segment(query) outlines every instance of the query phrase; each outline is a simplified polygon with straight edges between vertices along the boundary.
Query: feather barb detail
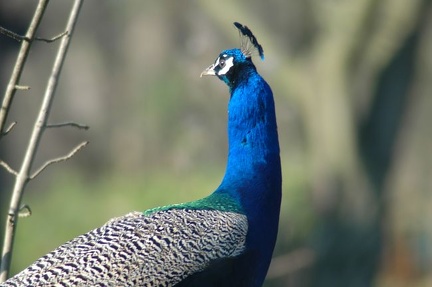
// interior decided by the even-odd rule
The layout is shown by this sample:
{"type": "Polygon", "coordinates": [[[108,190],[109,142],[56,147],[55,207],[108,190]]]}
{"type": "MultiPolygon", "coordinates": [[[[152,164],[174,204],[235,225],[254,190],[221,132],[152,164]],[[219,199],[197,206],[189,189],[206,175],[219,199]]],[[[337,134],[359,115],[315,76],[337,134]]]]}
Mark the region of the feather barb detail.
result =
{"type": "Polygon", "coordinates": [[[234,22],[235,27],[239,30],[241,41],[241,47],[240,47],[243,54],[248,58],[252,57],[253,53],[256,51],[259,55],[262,60],[264,60],[264,54],[262,46],[259,44],[256,38],[248,27],[237,22],[234,22]]]}

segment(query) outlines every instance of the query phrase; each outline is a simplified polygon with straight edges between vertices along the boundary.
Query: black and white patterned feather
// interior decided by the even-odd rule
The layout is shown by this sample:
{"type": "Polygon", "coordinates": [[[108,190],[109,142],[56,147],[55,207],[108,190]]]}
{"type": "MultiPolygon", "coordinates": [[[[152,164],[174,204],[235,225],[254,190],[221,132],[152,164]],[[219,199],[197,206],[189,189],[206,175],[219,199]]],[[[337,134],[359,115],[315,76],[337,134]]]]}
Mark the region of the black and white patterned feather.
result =
{"type": "Polygon", "coordinates": [[[133,212],[121,217],[112,219],[104,225],[78,237],[66,243],[39,259],[26,269],[0,286],[96,286],[100,287],[119,286],[173,286],[190,275],[204,269],[215,260],[226,258],[235,257],[244,251],[247,231],[247,221],[245,216],[238,213],[207,210],[171,209],[154,213],[150,215],[144,215],[140,212],[133,212]]]}

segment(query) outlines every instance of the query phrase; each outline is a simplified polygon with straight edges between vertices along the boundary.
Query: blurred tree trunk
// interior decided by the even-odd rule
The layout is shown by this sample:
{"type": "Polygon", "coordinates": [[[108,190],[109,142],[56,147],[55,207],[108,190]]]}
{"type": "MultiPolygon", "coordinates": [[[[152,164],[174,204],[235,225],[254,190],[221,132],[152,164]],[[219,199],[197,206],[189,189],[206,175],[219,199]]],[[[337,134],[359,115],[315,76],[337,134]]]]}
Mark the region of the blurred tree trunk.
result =
{"type": "MultiPolygon", "coordinates": [[[[356,122],[353,111],[353,107],[349,107],[349,95],[353,94],[352,89],[339,84],[339,89],[327,90],[327,94],[346,93],[338,99],[325,98],[321,103],[325,114],[325,106],[333,107],[326,116],[315,122],[317,126],[311,137],[312,148],[316,149],[317,168],[314,178],[319,180],[314,185],[318,205],[319,225],[315,232],[317,261],[313,269],[312,286],[373,286],[375,281],[382,255],[382,235],[385,222],[383,217],[386,213],[386,202],[382,200],[385,190],[385,182],[394,156],[393,152],[407,107],[407,102],[415,72],[416,53],[418,49],[419,37],[429,6],[429,0],[415,6],[411,19],[412,24],[407,36],[402,35],[394,42],[395,52],[389,55],[389,62],[377,72],[375,90],[370,92],[371,97],[366,108],[366,116],[356,122]],[[332,148],[331,158],[326,158],[322,154],[323,137],[328,140],[344,138],[345,136],[356,141],[343,144],[329,143],[328,147],[332,148]],[[339,158],[343,163],[343,157],[353,157],[353,161],[345,161],[346,165],[333,165],[334,169],[328,169],[328,160],[339,158]],[[341,108],[334,105],[345,101],[347,106],[341,108]],[[339,111],[351,112],[346,117],[344,112],[339,111]],[[323,123],[331,127],[326,128],[323,123]]],[[[342,73],[337,77],[343,79],[343,75],[359,76],[346,69],[346,62],[333,74],[342,73]]],[[[364,33],[370,33],[369,29],[381,29],[365,22],[361,23],[367,27],[364,33]]],[[[362,59],[361,51],[355,51],[348,57],[361,56],[357,63],[362,59]]],[[[324,73],[320,75],[322,82],[332,81],[324,73]]],[[[369,11],[376,12],[377,0],[369,11]]],[[[345,83],[349,83],[353,81],[349,79],[345,83]]]]}

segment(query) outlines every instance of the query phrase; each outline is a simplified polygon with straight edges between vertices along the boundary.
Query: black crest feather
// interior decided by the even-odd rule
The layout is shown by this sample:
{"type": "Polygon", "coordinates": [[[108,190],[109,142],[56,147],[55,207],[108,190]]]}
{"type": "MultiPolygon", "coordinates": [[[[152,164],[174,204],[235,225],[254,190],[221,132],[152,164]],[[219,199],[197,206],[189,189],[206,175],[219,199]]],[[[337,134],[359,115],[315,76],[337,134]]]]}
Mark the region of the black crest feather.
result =
{"type": "Polygon", "coordinates": [[[251,57],[254,51],[256,50],[263,61],[264,57],[263,47],[259,44],[256,38],[248,27],[237,22],[234,22],[235,27],[239,30],[241,38],[241,50],[243,54],[247,57],[251,57]]]}

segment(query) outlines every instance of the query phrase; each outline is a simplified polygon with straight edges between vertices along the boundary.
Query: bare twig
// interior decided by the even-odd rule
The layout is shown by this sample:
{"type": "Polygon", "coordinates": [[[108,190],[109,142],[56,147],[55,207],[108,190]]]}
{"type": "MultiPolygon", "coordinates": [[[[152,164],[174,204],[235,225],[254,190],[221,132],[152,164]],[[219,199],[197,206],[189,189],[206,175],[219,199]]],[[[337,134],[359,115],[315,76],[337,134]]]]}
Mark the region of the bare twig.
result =
{"type": "Polygon", "coordinates": [[[15,126],[17,123],[16,121],[15,121],[11,123],[8,128],[4,131],[3,135],[7,135],[10,131],[12,131],[15,126]]]}
{"type": "MultiPolygon", "coordinates": [[[[30,38],[26,36],[22,36],[12,31],[0,26],[0,34],[3,34],[10,38],[11,38],[19,42],[28,41],[26,42],[31,42],[32,40],[32,38],[30,38]]],[[[57,35],[50,39],[39,37],[34,37],[33,39],[39,41],[45,42],[47,43],[51,43],[59,39],[64,36],[69,32],[65,31],[57,35]]]]}
{"type": "MultiPolygon", "coordinates": [[[[0,282],[5,281],[8,276],[12,255],[14,238],[16,227],[16,223],[19,212],[19,208],[22,196],[27,183],[30,179],[30,170],[48,118],[53,99],[53,97],[58,81],[60,73],[67,51],[74,28],[77,20],[78,14],[82,4],[82,0],[75,0],[65,30],[69,32],[62,39],[53,66],[44,95],[43,100],[37,119],[33,128],[32,133],[22,164],[20,169],[16,177],[6,223],[5,234],[2,252],[2,259],[0,269],[0,282]]],[[[40,0],[39,4],[48,2],[40,0]]],[[[9,106],[6,105],[6,112],[9,106]]],[[[12,85],[15,86],[16,82],[12,85]]],[[[2,111],[3,114],[3,106],[2,111]]]]}
{"type": "Polygon", "coordinates": [[[46,125],[46,128],[53,128],[64,127],[68,126],[73,127],[80,129],[88,130],[89,128],[89,126],[81,124],[80,124],[73,122],[64,122],[66,123],[49,124],[46,125]]]}
{"type": "MultiPolygon", "coordinates": [[[[22,41],[21,46],[11,77],[7,86],[5,94],[3,100],[0,112],[0,140],[5,135],[4,128],[9,110],[14,97],[16,91],[16,87],[20,79],[23,69],[25,63],[32,43],[32,39],[34,39],[36,31],[40,23],[46,8],[48,4],[49,0],[39,0],[38,4],[31,22],[25,36],[30,41],[22,41]]],[[[20,36],[6,29],[2,28],[2,31],[8,31],[9,35],[20,36]]],[[[13,37],[11,38],[18,39],[13,37]]]]}
{"type": "Polygon", "coordinates": [[[31,216],[32,214],[31,208],[26,204],[25,204],[21,206],[19,210],[18,216],[19,218],[23,218],[31,216]]]}
{"type": "Polygon", "coordinates": [[[19,42],[21,42],[27,38],[25,37],[20,35],[12,31],[0,26],[0,33],[6,35],[6,36],[15,40],[19,42]]]}
{"type": "Polygon", "coordinates": [[[6,171],[16,176],[18,175],[18,172],[11,167],[5,162],[1,160],[0,161],[0,167],[1,165],[4,169],[5,168],[6,171]]]}
{"type": "Polygon", "coordinates": [[[67,155],[53,159],[47,161],[36,171],[31,175],[29,179],[31,180],[38,176],[38,175],[46,169],[49,165],[57,163],[68,160],[83,148],[89,143],[88,141],[84,141],[73,149],[67,155]]]}
{"type": "Polygon", "coordinates": [[[19,85],[15,85],[15,89],[18,90],[30,90],[30,87],[29,86],[19,85]]]}
{"type": "Polygon", "coordinates": [[[42,41],[47,43],[51,43],[57,40],[66,35],[67,35],[68,31],[65,31],[63,32],[58,35],[57,35],[50,39],[43,38],[39,37],[35,37],[35,40],[42,41]]]}

